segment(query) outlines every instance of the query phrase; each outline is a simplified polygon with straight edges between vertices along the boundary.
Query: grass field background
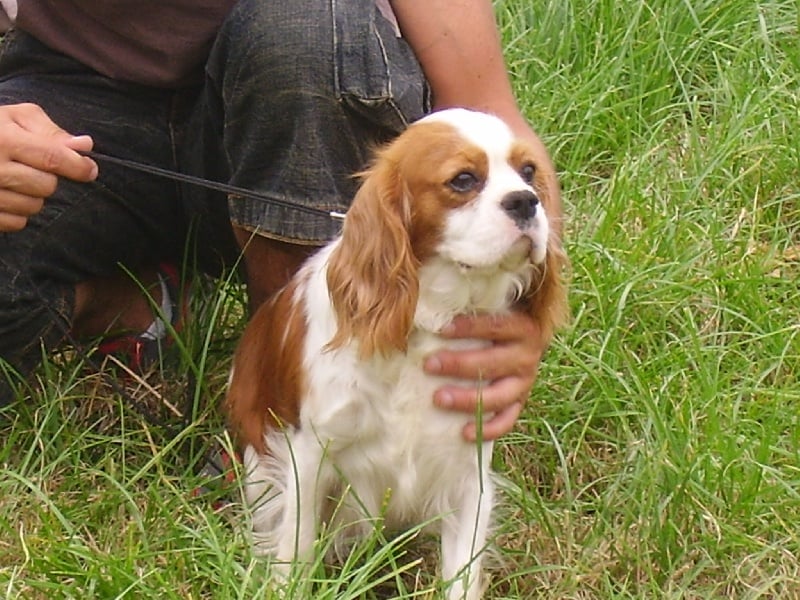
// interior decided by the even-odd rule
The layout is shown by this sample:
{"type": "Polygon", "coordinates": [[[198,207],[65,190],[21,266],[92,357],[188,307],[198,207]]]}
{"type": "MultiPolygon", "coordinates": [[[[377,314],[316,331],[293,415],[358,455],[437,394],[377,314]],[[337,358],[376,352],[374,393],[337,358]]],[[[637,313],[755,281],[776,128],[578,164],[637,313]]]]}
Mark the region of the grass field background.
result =
{"type": "MultiPolygon", "coordinates": [[[[800,47],[798,2],[593,0],[554,2],[497,0],[497,12],[520,105],[551,150],[561,176],[566,214],[566,246],[571,259],[572,323],[546,355],[538,382],[515,430],[498,444],[495,465],[506,481],[489,599],[568,598],[800,598],[800,47]]],[[[252,598],[268,591],[269,566],[251,558],[238,508],[216,513],[209,498],[191,498],[197,463],[221,427],[214,407],[222,395],[234,341],[242,326],[243,298],[235,286],[212,285],[181,338],[181,361],[175,372],[125,384],[126,395],[68,354],[48,360],[38,375],[45,383],[34,399],[5,410],[0,421],[0,598],[252,598]],[[186,427],[168,406],[192,406],[192,421],[186,427]]],[[[386,541],[380,531],[339,568],[319,566],[293,583],[289,598],[438,598],[432,543],[413,533],[386,541]]]]}

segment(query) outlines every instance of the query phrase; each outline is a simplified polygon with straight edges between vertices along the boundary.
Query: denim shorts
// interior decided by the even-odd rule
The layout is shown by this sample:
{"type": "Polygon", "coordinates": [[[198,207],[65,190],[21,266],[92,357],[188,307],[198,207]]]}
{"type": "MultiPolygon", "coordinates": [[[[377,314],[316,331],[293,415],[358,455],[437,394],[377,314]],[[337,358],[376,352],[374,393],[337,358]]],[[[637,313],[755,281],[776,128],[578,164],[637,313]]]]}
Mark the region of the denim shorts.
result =
{"type": "MultiPolygon", "coordinates": [[[[0,104],[38,103],[59,126],[72,133],[92,135],[96,151],[245,187],[290,203],[344,212],[356,189],[352,174],[363,167],[373,146],[392,137],[428,110],[427,86],[414,54],[370,0],[240,0],[222,27],[207,63],[205,86],[168,91],[109,79],[50,49],[20,30],[7,33],[0,48],[0,104]]],[[[319,245],[338,234],[338,221],[270,202],[228,196],[100,161],[99,179],[89,184],[61,180],[56,192],[22,232],[0,233],[0,361],[25,374],[35,367],[44,349],[57,347],[71,326],[75,284],[126,269],[133,270],[167,260],[196,260],[200,268],[213,273],[236,260],[237,251],[230,223],[291,243],[319,245]]]]}
{"type": "MultiPolygon", "coordinates": [[[[240,0],[220,32],[207,66],[210,114],[224,119],[200,129],[222,132],[224,158],[230,169],[230,182],[295,203],[344,212],[357,188],[352,174],[363,168],[374,146],[393,137],[428,109],[427,85],[413,52],[371,0],[307,0],[291,2],[240,0]],[[212,103],[221,98],[227,103],[223,110],[212,103]]],[[[228,202],[232,222],[272,237],[296,243],[319,244],[338,234],[339,223],[326,217],[318,217],[272,204],[236,197],[228,202]]]]}

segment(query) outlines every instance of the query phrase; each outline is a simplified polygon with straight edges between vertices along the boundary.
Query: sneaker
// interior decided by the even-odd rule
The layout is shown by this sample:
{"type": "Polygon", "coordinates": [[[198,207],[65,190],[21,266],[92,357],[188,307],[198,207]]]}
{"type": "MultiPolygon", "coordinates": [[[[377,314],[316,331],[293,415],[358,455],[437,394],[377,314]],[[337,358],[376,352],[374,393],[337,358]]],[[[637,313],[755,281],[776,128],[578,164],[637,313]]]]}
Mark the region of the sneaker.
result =
{"type": "Polygon", "coordinates": [[[140,334],[126,334],[105,339],[99,345],[97,351],[102,356],[114,356],[126,367],[136,374],[142,374],[161,361],[165,349],[174,341],[172,333],[181,331],[188,309],[188,293],[184,286],[182,295],[181,281],[176,267],[168,263],[163,263],[158,266],[157,275],[161,285],[162,297],[160,313],[146,331],[140,334]]]}
{"type": "Polygon", "coordinates": [[[209,500],[213,509],[218,512],[231,505],[237,477],[237,470],[241,467],[242,461],[238,454],[232,455],[220,444],[216,444],[206,455],[204,463],[199,471],[199,475],[203,482],[191,491],[191,496],[195,498],[205,498],[209,500]]]}

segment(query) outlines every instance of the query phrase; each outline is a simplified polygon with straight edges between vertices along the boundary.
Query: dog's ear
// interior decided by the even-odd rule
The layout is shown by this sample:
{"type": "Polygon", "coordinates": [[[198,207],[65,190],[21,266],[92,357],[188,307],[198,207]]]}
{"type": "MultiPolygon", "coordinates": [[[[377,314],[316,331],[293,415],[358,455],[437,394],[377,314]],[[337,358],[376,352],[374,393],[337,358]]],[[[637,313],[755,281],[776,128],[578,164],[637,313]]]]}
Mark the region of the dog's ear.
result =
{"type": "Polygon", "coordinates": [[[331,256],[327,273],[327,280],[332,303],[337,317],[337,332],[328,347],[338,347],[351,340],[357,340],[361,357],[369,357],[376,353],[385,354],[392,350],[406,350],[419,293],[418,272],[419,265],[412,248],[409,233],[411,216],[410,197],[396,164],[384,152],[369,170],[362,174],[362,184],[347,214],[340,243],[331,256]]]}
{"type": "Polygon", "coordinates": [[[569,322],[566,279],[569,262],[563,247],[561,236],[561,215],[556,214],[555,206],[560,206],[559,187],[554,172],[537,174],[537,180],[534,184],[541,203],[544,208],[551,226],[545,262],[538,266],[528,294],[521,303],[539,325],[545,342],[549,344],[556,330],[569,322]]]}

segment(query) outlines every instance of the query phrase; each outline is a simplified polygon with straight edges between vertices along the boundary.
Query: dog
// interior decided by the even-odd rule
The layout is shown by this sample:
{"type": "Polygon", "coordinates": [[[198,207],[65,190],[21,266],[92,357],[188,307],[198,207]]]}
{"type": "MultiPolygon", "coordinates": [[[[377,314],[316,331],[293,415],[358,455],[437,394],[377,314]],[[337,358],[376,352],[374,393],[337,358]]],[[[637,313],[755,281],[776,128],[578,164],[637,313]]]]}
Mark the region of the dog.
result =
{"type": "Polygon", "coordinates": [[[532,314],[548,341],[566,316],[563,249],[548,213],[550,200],[531,145],[517,138],[498,117],[464,109],[446,109],[420,119],[378,152],[362,179],[339,236],[308,259],[287,286],[254,314],[237,347],[225,404],[230,428],[242,451],[246,499],[252,510],[254,548],[280,563],[310,560],[321,524],[345,541],[368,533],[370,518],[382,517],[390,529],[431,522],[441,537],[441,574],[447,585],[447,598],[475,600],[482,596],[481,554],[486,545],[495,499],[491,467],[492,442],[471,443],[462,438],[462,427],[476,416],[435,408],[432,393],[447,380],[423,373],[423,358],[441,348],[474,348],[486,343],[475,340],[446,340],[436,334],[457,315],[525,310],[532,314]]]}

